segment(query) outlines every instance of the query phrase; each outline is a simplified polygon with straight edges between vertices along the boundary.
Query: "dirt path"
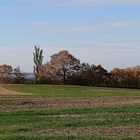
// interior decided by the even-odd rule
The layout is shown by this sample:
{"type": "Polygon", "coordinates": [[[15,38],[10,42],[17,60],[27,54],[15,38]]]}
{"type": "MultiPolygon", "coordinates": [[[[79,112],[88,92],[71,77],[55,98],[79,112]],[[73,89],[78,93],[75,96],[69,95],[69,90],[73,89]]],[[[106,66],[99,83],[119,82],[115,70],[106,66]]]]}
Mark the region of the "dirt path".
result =
{"type": "Polygon", "coordinates": [[[32,95],[30,93],[26,93],[18,92],[10,90],[9,90],[5,88],[1,85],[0,88],[0,95],[32,95]]]}

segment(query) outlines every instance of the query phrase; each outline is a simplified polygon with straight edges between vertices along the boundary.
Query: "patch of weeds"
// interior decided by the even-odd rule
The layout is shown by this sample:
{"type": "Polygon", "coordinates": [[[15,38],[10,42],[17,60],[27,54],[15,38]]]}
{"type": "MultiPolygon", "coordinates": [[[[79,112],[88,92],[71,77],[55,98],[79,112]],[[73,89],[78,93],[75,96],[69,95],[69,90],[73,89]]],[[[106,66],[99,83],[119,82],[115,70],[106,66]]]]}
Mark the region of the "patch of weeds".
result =
{"type": "Polygon", "coordinates": [[[26,132],[30,130],[27,128],[20,128],[16,131],[21,132],[26,132]]]}
{"type": "Polygon", "coordinates": [[[35,105],[35,103],[30,101],[24,101],[17,104],[18,105],[35,105]]]}

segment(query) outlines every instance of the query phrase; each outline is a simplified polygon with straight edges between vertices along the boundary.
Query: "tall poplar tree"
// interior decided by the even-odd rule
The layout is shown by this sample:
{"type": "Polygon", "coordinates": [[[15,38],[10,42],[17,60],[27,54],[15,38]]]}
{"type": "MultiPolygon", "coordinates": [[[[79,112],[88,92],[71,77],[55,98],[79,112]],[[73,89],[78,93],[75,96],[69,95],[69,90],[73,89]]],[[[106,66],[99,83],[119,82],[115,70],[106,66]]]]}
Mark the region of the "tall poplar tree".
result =
{"type": "Polygon", "coordinates": [[[35,52],[33,53],[34,59],[33,57],[34,63],[34,71],[36,82],[37,83],[39,83],[41,77],[42,71],[41,73],[43,65],[42,62],[43,64],[43,50],[39,48],[41,47],[39,47],[35,46],[35,52]]]}

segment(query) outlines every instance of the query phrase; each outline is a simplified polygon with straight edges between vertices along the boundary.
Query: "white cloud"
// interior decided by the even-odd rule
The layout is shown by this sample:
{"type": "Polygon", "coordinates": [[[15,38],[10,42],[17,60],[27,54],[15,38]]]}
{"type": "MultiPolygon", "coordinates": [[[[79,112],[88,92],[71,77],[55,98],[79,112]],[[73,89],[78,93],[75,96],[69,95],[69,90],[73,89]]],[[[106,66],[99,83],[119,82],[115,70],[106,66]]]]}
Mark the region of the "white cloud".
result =
{"type": "Polygon", "coordinates": [[[49,33],[73,33],[71,34],[78,33],[94,33],[106,31],[111,30],[123,29],[122,30],[127,28],[128,30],[131,29],[139,29],[140,27],[140,21],[107,21],[105,22],[96,23],[90,24],[81,24],[83,23],[79,24],[56,24],[45,22],[34,22],[30,23],[30,27],[34,30],[40,33],[44,33],[42,34],[49,33]]]}
{"type": "Polygon", "coordinates": [[[116,28],[114,27],[119,28],[131,28],[135,27],[136,28],[140,27],[140,21],[118,21],[116,22],[111,22],[107,25],[111,26],[109,27],[113,27],[116,28]]]}
{"type": "Polygon", "coordinates": [[[35,30],[40,32],[42,31],[43,33],[47,32],[51,33],[49,32],[54,33],[76,33],[91,32],[95,32],[97,29],[97,27],[95,27],[92,25],[70,25],[64,24],[66,25],[60,25],[52,24],[45,22],[34,22],[30,23],[31,28],[35,30]]]}

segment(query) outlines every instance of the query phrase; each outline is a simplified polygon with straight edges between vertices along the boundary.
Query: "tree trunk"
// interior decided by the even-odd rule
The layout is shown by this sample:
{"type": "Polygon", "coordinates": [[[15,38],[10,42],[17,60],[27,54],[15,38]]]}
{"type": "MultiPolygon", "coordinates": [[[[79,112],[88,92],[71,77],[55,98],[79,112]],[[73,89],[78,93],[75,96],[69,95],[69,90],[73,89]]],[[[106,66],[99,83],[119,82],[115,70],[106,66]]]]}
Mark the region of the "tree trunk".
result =
{"type": "Polygon", "coordinates": [[[67,71],[63,70],[63,83],[65,86],[66,82],[66,72],[67,71]]]}

